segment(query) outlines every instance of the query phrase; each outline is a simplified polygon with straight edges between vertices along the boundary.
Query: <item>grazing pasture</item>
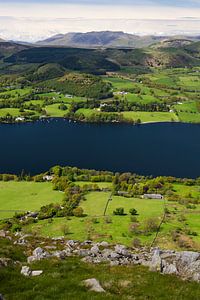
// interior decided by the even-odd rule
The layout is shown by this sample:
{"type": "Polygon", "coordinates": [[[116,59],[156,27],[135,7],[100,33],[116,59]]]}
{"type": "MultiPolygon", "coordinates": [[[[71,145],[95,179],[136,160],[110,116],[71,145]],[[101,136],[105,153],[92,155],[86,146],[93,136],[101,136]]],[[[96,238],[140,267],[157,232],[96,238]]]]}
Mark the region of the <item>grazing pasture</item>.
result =
{"type": "Polygon", "coordinates": [[[27,210],[33,211],[38,210],[42,206],[52,202],[56,203],[61,201],[64,195],[60,192],[52,190],[52,184],[50,183],[22,182],[18,182],[12,181],[6,182],[0,181],[0,219],[11,217],[13,216],[15,210],[18,211],[29,211],[27,210]]]}

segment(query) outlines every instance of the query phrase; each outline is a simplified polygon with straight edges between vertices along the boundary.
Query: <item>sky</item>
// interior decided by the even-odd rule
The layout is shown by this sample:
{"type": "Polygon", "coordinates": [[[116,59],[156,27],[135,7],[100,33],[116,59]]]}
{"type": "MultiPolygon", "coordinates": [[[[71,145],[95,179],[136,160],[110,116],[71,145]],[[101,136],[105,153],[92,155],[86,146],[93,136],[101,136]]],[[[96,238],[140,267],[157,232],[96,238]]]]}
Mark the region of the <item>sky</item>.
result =
{"type": "Polygon", "coordinates": [[[34,41],[42,39],[58,33],[95,31],[106,30],[119,30],[135,34],[143,35],[147,34],[164,35],[186,34],[191,35],[200,34],[200,0],[119,0],[28,0],[0,0],[0,38],[29,41],[34,41]]]}

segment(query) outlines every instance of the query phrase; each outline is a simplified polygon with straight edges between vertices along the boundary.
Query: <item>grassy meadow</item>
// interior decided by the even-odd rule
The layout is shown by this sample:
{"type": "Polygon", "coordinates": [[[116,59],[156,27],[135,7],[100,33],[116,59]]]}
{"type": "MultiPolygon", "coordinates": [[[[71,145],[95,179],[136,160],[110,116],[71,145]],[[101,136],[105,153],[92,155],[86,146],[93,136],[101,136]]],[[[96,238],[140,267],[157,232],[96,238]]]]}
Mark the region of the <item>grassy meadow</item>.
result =
{"type": "Polygon", "coordinates": [[[62,200],[63,196],[61,192],[53,191],[51,183],[45,183],[23,182],[18,182],[12,181],[6,182],[0,181],[0,219],[12,217],[14,213],[13,211],[26,211],[28,210],[33,211],[38,210],[42,206],[54,202],[59,202],[62,200]]]}
{"type": "MultiPolygon", "coordinates": [[[[25,226],[23,230],[36,232],[41,235],[55,237],[62,236],[65,232],[64,228],[67,227],[67,236],[71,239],[76,239],[83,240],[87,239],[100,240],[105,240],[110,242],[131,245],[135,238],[140,239],[141,243],[145,245],[150,245],[155,235],[154,233],[146,234],[144,230],[149,219],[153,219],[160,223],[164,213],[164,209],[167,209],[168,213],[164,222],[161,228],[157,242],[161,247],[168,248],[178,248],[172,237],[172,232],[178,228],[187,232],[196,233],[191,235],[196,247],[200,248],[200,229],[198,219],[200,208],[199,204],[190,207],[177,201],[171,201],[155,199],[129,198],[121,196],[112,196],[112,201],[109,202],[105,217],[104,212],[106,205],[111,193],[110,191],[95,191],[86,193],[85,200],[81,201],[80,205],[83,209],[85,217],[59,217],[51,219],[39,220],[37,223],[25,226]],[[124,215],[120,216],[114,215],[113,211],[120,207],[124,207],[124,215]],[[131,227],[132,223],[137,223],[141,233],[136,232],[132,232],[131,227]],[[137,210],[137,215],[132,217],[129,211],[133,208],[137,210]]],[[[18,182],[14,181],[6,182],[0,181],[0,219],[12,217],[16,211],[35,211],[39,210],[41,206],[52,203],[61,203],[64,196],[63,192],[54,191],[52,187],[52,183],[43,182],[39,183],[35,182],[18,182]]],[[[200,186],[189,186],[182,184],[174,184],[173,189],[176,195],[180,197],[192,197],[192,199],[199,199],[200,195],[200,186]]],[[[108,182],[96,182],[101,189],[112,189],[112,183],[108,182]]],[[[76,181],[76,184],[82,187],[87,184],[91,184],[91,182],[76,181]]]]}
{"type": "MultiPolygon", "coordinates": [[[[164,211],[164,201],[155,199],[127,198],[119,196],[113,196],[111,202],[109,202],[108,208],[105,216],[103,216],[104,210],[110,194],[109,192],[92,192],[86,195],[86,200],[79,205],[84,209],[86,217],[80,218],[73,217],[61,218],[55,218],[51,223],[47,220],[43,220],[32,226],[27,226],[27,230],[33,230],[45,236],[49,236],[54,237],[63,235],[63,225],[68,227],[68,237],[73,239],[86,240],[84,239],[105,240],[111,243],[122,243],[130,246],[134,238],[139,238],[144,245],[150,245],[154,238],[155,234],[135,234],[130,231],[130,227],[132,222],[132,218],[129,212],[130,208],[135,208],[139,214],[136,217],[138,223],[141,229],[145,228],[148,219],[151,218],[161,221],[164,211]],[[113,215],[113,211],[119,207],[123,207],[125,212],[125,216],[119,216],[113,215]]],[[[197,221],[200,208],[200,204],[194,209],[187,209],[183,206],[177,203],[167,201],[166,206],[171,213],[170,217],[166,217],[166,222],[163,224],[159,235],[158,244],[164,248],[178,248],[172,240],[171,232],[177,228],[184,228],[185,224],[182,220],[182,216],[184,215],[186,219],[188,230],[195,231],[199,234],[192,239],[200,246],[200,227],[197,221]]]]}

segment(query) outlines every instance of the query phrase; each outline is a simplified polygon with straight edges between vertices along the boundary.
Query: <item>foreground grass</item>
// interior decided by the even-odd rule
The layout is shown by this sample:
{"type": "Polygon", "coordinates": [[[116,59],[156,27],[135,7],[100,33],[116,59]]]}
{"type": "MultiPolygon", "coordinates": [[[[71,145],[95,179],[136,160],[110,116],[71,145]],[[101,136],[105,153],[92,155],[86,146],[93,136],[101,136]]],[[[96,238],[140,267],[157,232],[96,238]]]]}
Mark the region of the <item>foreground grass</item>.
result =
{"type": "MultiPolygon", "coordinates": [[[[45,300],[49,299],[56,300],[75,300],[79,299],[84,300],[101,300],[105,299],[112,300],[127,300],[131,299],[144,300],[198,300],[200,295],[200,285],[193,282],[185,282],[174,276],[168,276],[157,273],[150,272],[147,268],[139,266],[131,266],[133,267],[121,266],[111,267],[107,265],[92,265],[81,262],[79,258],[70,258],[60,261],[55,259],[39,261],[31,265],[32,270],[43,270],[42,276],[27,278],[20,274],[21,266],[17,265],[14,267],[0,268],[0,291],[6,300],[26,300],[30,299],[37,300],[45,300]],[[89,291],[83,286],[82,281],[89,278],[95,278],[99,280],[106,293],[101,294],[89,291]]],[[[11,247],[11,241],[0,239],[0,251],[1,255],[14,259],[18,259],[24,265],[26,264],[22,246],[11,247]]]]}
{"type": "Polygon", "coordinates": [[[24,211],[31,210],[33,211],[38,209],[42,206],[54,202],[59,202],[63,199],[63,194],[59,192],[52,190],[52,184],[50,183],[21,182],[9,181],[11,182],[4,182],[0,181],[0,219],[10,217],[12,217],[14,213],[13,210],[20,210],[24,211]]]}

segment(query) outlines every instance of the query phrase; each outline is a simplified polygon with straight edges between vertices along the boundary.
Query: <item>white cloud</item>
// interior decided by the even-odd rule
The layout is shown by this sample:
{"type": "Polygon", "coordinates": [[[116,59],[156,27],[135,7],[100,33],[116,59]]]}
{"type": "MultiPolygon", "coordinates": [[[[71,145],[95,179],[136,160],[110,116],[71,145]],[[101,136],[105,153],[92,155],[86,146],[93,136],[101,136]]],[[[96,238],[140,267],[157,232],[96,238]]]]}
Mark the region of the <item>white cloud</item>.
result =
{"type": "Polygon", "coordinates": [[[58,33],[77,32],[81,32],[107,30],[121,31],[143,35],[147,34],[168,35],[173,35],[184,34],[193,35],[200,34],[199,27],[200,29],[200,19],[165,20],[125,19],[94,19],[72,18],[50,18],[46,19],[38,18],[26,18],[0,17],[0,36],[6,39],[29,41],[33,41],[40,40],[58,33]]]}
{"type": "Polygon", "coordinates": [[[152,5],[142,5],[144,6],[136,5],[90,5],[56,4],[36,4],[30,3],[16,4],[3,3],[1,6],[0,15],[3,16],[26,17],[49,18],[65,18],[69,17],[74,18],[93,18],[102,19],[106,18],[113,19],[117,19],[121,18],[125,19],[147,19],[170,19],[179,18],[185,16],[200,17],[200,8],[191,8],[179,7],[165,6],[167,7],[152,5]]]}
{"type": "Polygon", "coordinates": [[[0,13],[0,37],[8,39],[34,41],[45,38],[54,34],[72,32],[83,32],[95,30],[97,31],[104,30],[119,30],[132,33],[141,34],[180,34],[184,33],[189,34],[200,34],[200,8],[186,8],[150,6],[142,6],[98,5],[75,5],[53,4],[49,5],[45,4],[10,4],[2,3],[0,13]]]}

